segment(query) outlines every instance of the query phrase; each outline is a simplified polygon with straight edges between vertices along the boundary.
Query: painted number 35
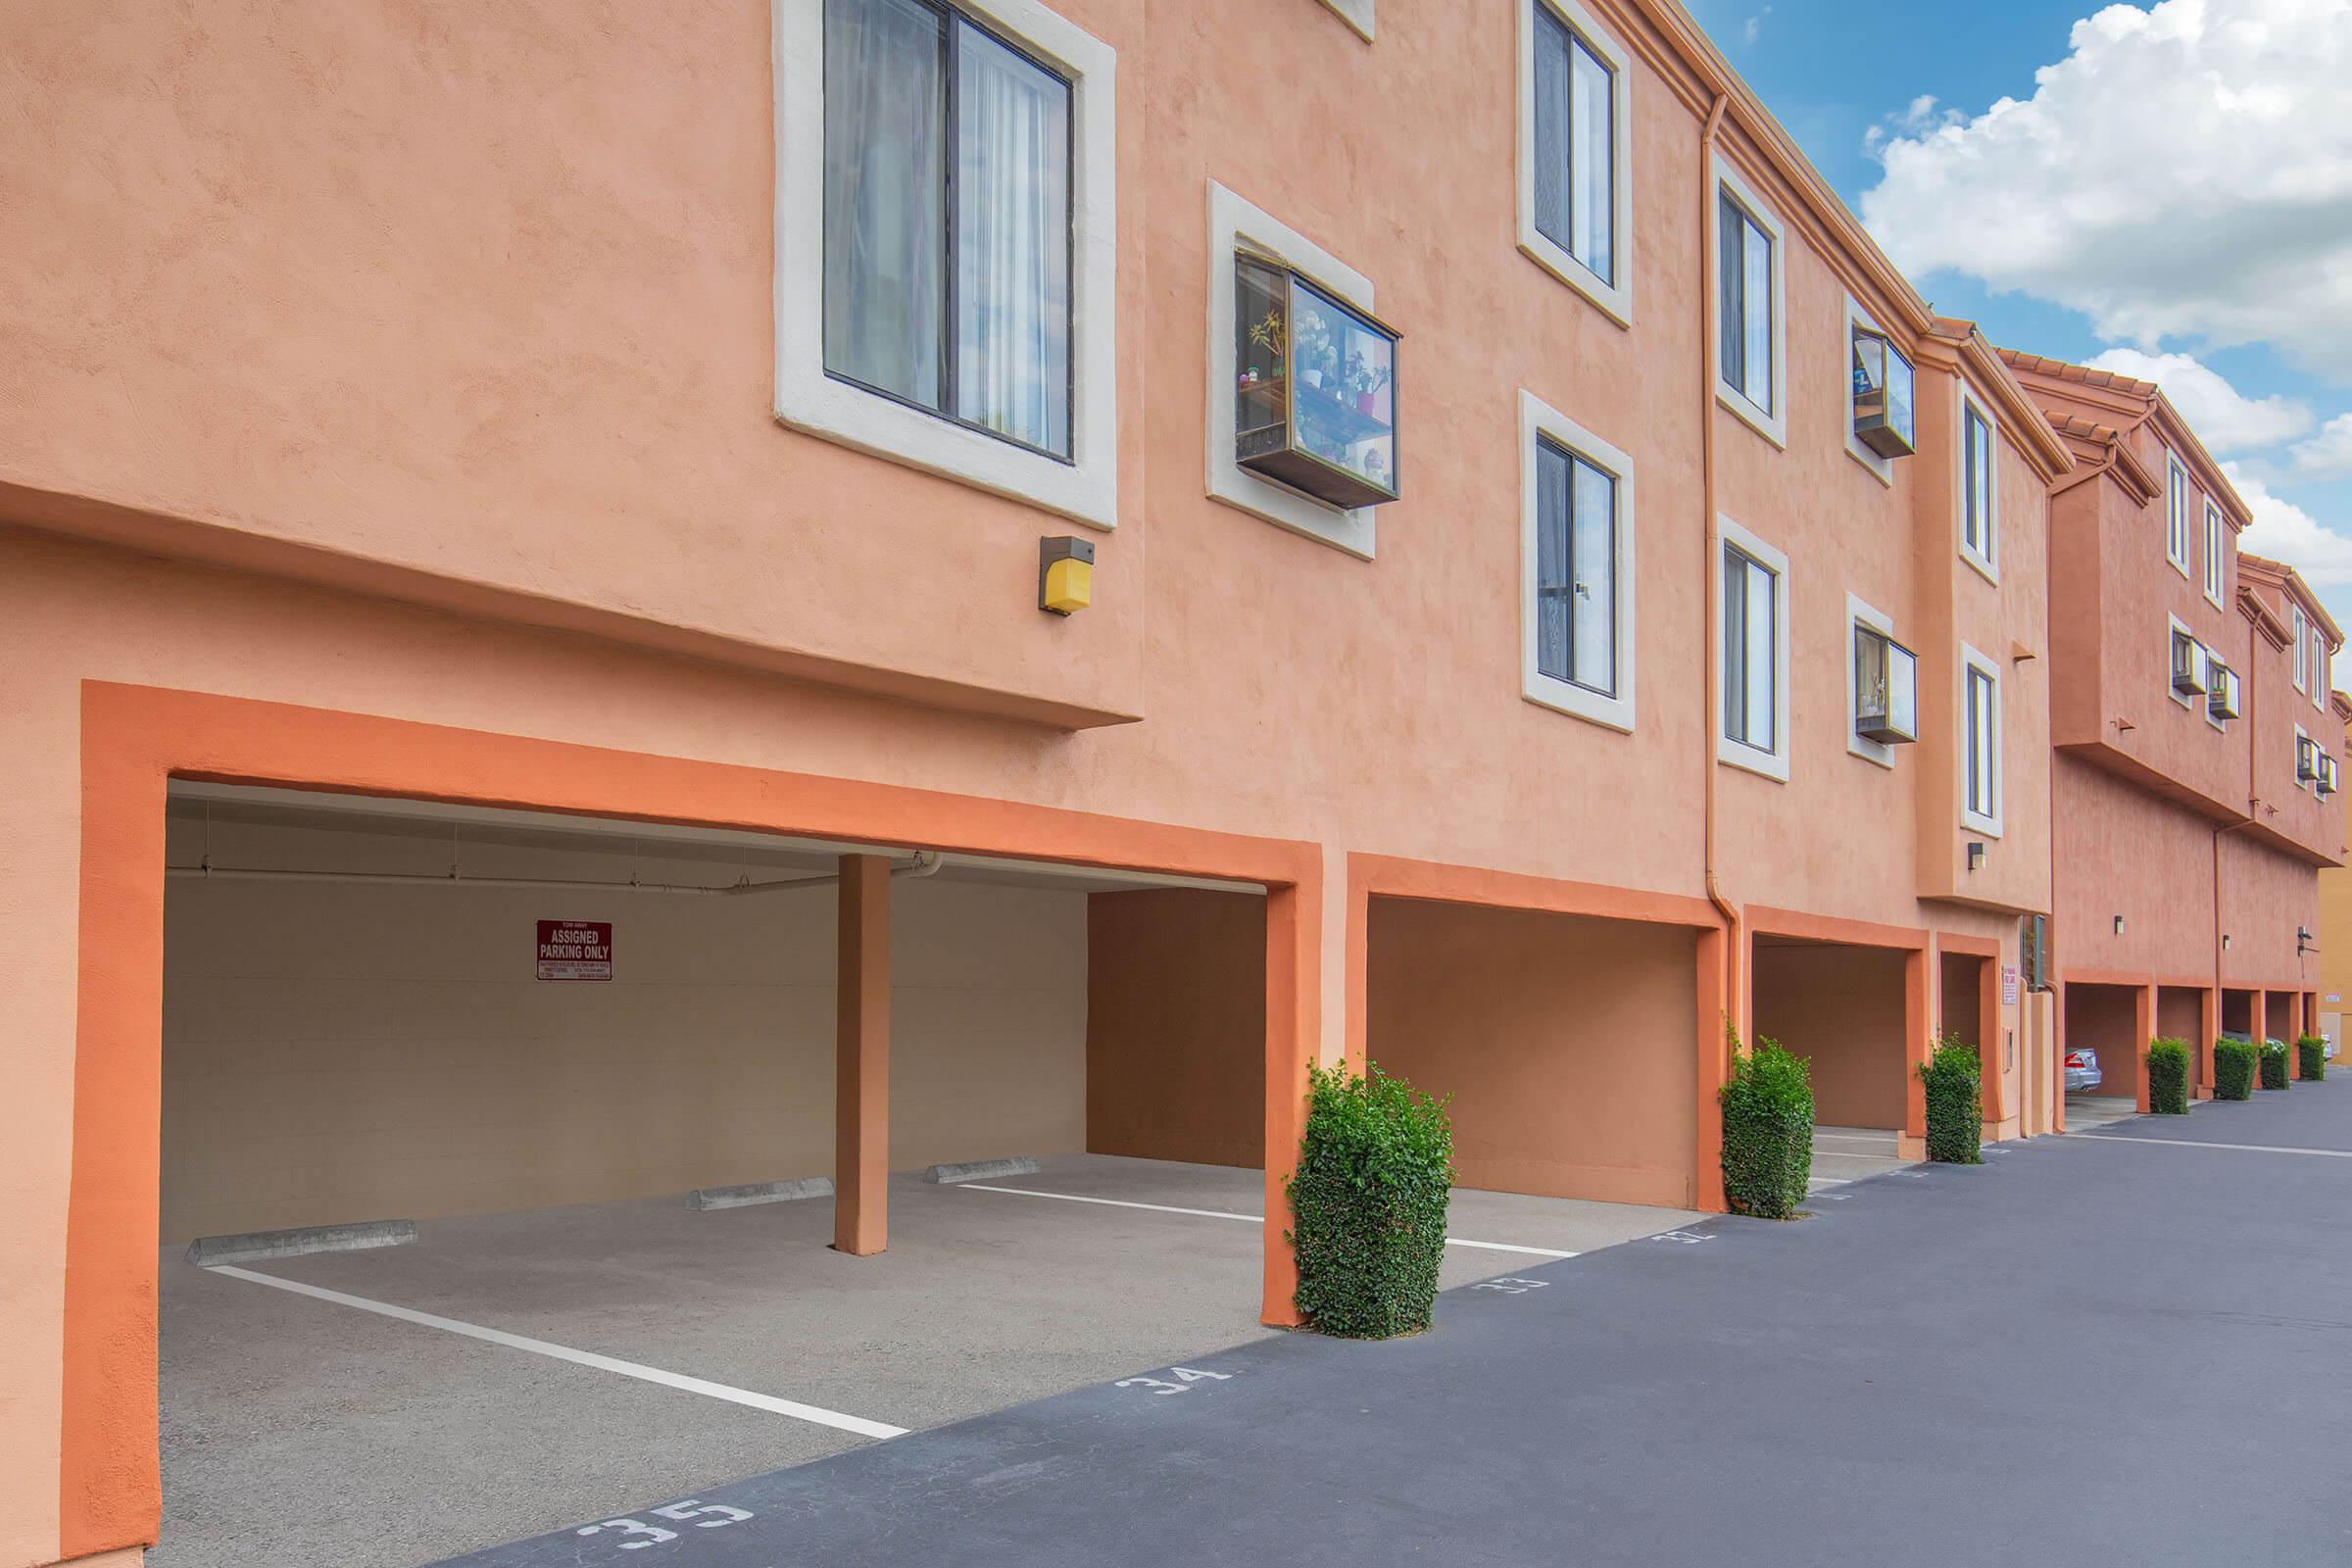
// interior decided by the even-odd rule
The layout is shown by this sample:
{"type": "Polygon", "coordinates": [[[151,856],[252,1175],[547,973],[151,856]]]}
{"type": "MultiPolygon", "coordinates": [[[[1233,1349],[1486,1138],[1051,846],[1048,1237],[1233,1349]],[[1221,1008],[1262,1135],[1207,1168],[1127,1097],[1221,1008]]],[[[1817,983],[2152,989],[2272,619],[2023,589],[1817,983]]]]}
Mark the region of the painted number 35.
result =
{"type": "MultiPolygon", "coordinates": [[[[723,1504],[709,1504],[690,1498],[647,1511],[656,1517],[704,1529],[718,1528],[752,1519],[753,1512],[723,1504]]],[[[618,1518],[577,1528],[573,1533],[584,1538],[612,1530],[628,1537],[618,1544],[622,1550],[642,1549],[678,1539],[678,1532],[632,1518],[618,1518]]]]}

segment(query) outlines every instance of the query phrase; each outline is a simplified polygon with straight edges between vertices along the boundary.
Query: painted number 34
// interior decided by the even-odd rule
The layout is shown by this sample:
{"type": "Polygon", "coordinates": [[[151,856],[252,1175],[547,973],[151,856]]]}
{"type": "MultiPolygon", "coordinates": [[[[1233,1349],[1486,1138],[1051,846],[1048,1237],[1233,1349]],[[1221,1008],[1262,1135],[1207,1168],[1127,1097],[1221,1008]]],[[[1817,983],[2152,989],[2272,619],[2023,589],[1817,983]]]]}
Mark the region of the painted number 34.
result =
{"type": "Polygon", "coordinates": [[[1228,1381],[1234,1375],[1182,1367],[1169,1368],[1169,1376],[1179,1381],[1171,1383],[1155,1377],[1133,1377],[1116,1381],[1114,1388],[1143,1387],[1159,1396],[1178,1395],[1189,1391],[1190,1385],[1204,1380],[1228,1381]]]}
{"type": "MultiPolygon", "coordinates": [[[[657,1517],[704,1529],[718,1528],[752,1519],[753,1512],[723,1504],[709,1504],[690,1498],[647,1511],[657,1517]]],[[[574,1535],[586,1537],[613,1530],[627,1537],[618,1544],[622,1550],[642,1549],[678,1539],[678,1532],[632,1518],[618,1518],[577,1528],[574,1535]]]]}

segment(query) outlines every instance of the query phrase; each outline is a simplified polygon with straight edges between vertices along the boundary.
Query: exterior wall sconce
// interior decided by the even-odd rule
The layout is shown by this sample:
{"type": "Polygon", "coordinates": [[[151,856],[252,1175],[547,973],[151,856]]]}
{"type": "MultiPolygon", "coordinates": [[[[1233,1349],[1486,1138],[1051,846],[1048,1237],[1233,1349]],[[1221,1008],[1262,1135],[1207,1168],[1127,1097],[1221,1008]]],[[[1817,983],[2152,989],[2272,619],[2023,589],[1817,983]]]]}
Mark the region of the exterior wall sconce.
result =
{"type": "Polygon", "coordinates": [[[2125,916],[2118,914],[2113,917],[2113,933],[2119,936],[2125,933],[2126,925],[2125,916]]]}
{"type": "Polygon", "coordinates": [[[1983,868],[1986,855],[1986,845],[1981,841],[1968,843],[1966,850],[1966,861],[1968,870],[1974,872],[1983,868]]]}
{"type": "Polygon", "coordinates": [[[1065,617],[1091,604],[1091,577],[1096,551],[1092,542],[1072,537],[1048,537],[1041,539],[1039,588],[1039,609],[1065,617]]]}
{"type": "Polygon", "coordinates": [[[2222,937],[2222,946],[2225,951],[2230,950],[2231,943],[2231,936],[2226,932],[2222,937]]]}

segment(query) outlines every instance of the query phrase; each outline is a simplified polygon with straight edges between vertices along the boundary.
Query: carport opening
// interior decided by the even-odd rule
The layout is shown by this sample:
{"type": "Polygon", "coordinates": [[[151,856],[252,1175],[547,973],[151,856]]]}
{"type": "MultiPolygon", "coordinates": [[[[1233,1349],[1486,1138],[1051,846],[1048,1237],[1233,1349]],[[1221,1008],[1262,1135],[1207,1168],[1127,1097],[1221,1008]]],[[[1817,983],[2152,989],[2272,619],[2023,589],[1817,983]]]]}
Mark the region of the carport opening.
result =
{"type": "Polygon", "coordinates": [[[2070,1058],[2089,1052],[2095,1058],[2099,1081],[2094,1087],[2069,1091],[2070,1105],[2113,1102],[2135,1104],[2139,1099],[2146,1042],[2135,1039],[2138,1029],[2138,990],[2132,986],[2069,981],[2065,988],[2065,1040],[2070,1058]]]}
{"type": "Polygon", "coordinates": [[[1909,1088],[1905,968],[1908,956],[1900,950],[1795,939],[1759,932],[1754,943],[1751,984],[1751,1029],[1758,1039],[1770,1038],[1809,1061],[1815,1099],[1818,1167],[1828,1153],[1894,1157],[1906,1115],[1909,1088]]]}
{"type": "Polygon", "coordinates": [[[2201,1070],[2205,1053],[2201,1041],[2204,992],[2196,987],[2163,986],[2158,989],[2156,1031],[2158,1038],[2176,1039],[2184,1043],[2188,1049],[2189,1086],[2192,1090],[2204,1085],[2201,1070]]]}
{"type": "Polygon", "coordinates": [[[2223,1034],[2252,1039],[2256,1032],[2254,1014],[2256,1010],[2257,994],[2249,990],[2230,988],[2223,991],[2221,1029],[2223,1034]]]}
{"type": "Polygon", "coordinates": [[[1366,1052],[1382,1067],[1451,1101],[1459,1184],[1471,1189],[1652,1205],[1691,1205],[1696,1144],[1696,932],[1684,926],[1374,896],[1368,900],[1366,1052]]]}
{"type": "Polygon", "coordinates": [[[1152,1094],[1171,1153],[1256,1163],[1263,1119],[1265,894],[1250,885],[632,821],[181,782],[166,808],[161,1169],[165,1520],[158,1565],[253,1560],[411,1563],[1108,1376],[1254,1332],[1261,1242],[1254,1191],[1197,1196],[1177,1166],[1123,1170],[1126,1197],[1176,1211],[1234,1210],[1179,1237],[1150,1230],[1139,1212],[931,1187],[910,1174],[931,1165],[1025,1156],[1080,1162],[1122,1079],[1089,1023],[1096,999],[1133,985],[1214,1048],[1214,1062],[1155,1059],[1149,1070],[1196,1074],[1190,1091],[1152,1094]],[[835,1176],[838,964],[844,855],[887,857],[889,1250],[870,1259],[831,1252],[837,1205],[821,1198],[698,1214],[689,1192],[835,1176]],[[250,1263],[262,1280],[208,1274],[181,1256],[192,1239],[392,1219],[419,1222],[412,1247],[250,1263]],[[368,1455],[386,1422],[436,1431],[430,1460],[375,1472],[368,1455]],[[498,1348],[357,1300],[517,1337],[544,1348],[498,1348]],[[545,1345],[609,1358],[674,1379],[564,1366],[545,1345]],[[1039,1348],[1013,1364],[989,1363],[1008,1321],[1039,1348]],[[464,1479],[488,1467],[512,1483],[484,1492],[464,1479]],[[355,1298],[328,1301],[285,1288],[286,1279],[355,1298]]]}

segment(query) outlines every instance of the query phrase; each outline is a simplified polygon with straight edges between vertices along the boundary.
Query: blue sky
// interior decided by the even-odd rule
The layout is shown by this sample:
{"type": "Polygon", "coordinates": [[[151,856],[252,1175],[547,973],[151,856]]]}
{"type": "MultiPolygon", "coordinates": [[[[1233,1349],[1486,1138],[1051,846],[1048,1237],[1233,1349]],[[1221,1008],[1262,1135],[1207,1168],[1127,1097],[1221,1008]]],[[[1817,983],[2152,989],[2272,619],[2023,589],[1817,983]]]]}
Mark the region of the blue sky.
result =
{"type": "MultiPolygon", "coordinates": [[[[1688,0],[1699,21],[1809,157],[1941,313],[1978,319],[1994,342],[2083,363],[2114,352],[2168,358],[2160,370],[2126,360],[2108,367],[2155,378],[2227,463],[2259,519],[2245,546],[2292,561],[2352,633],[2352,95],[2336,87],[2352,65],[2352,25],[2342,0],[2176,0],[2101,8],[2076,0],[1911,0],[1876,6],[1849,0],[1688,0]],[[2058,216],[2026,234],[2014,220],[2020,209],[2058,216]],[[2152,147],[2160,178],[2133,171],[2152,147]]],[[[2352,659],[2342,659],[2337,684],[2352,684],[2352,659]]]]}

